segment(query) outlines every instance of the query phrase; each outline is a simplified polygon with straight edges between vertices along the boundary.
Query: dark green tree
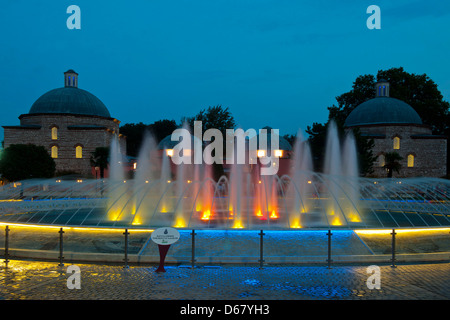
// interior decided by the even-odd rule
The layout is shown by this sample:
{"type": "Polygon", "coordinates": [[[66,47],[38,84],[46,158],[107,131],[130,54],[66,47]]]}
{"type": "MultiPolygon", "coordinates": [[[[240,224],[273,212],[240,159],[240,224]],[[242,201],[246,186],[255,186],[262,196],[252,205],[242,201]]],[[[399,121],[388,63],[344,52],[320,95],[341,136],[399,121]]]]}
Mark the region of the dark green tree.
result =
{"type": "MultiPolygon", "coordinates": [[[[308,126],[306,131],[309,136],[309,141],[313,158],[314,170],[319,172],[323,170],[325,156],[326,140],[329,121],[325,124],[315,123],[311,126],[308,126]]],[[[358,166],[360,175],[367,175],[373,173],[373,164],[376,159],[372,152],[372,150],[374,143],[373,139],[368,139],[362,136],[359,129],[354,129],[353,132],[355,140],[358,159],[358,166]]],[[[345,134],[344,128],[340,125],[337,125],[341,145],[343,145],[345,134]]]]}
{"type": "Polygon", "coordinates": [[[291,144],[292,148],[295,144],[297,136],[293,134],[286,134],[282,136],[285,140],[291,144]]]}
{"type": "MultiPolygon", "coordinates": [[[[430,126],[434,134],[450,135],[450,120],[449,103],[445,101],[436,84],[425,74],[419,75],[406,72],[402,67],[385,70],[379,70],[376,76],[372,75],[362,75],[357,77],[354,82],[350,91],[342,94],[336,98],[337,104],[327,108],[329,111],[329,122],[332,118],[341,130],[347,117],[357,106],[366,101],[375,97],[375,85],[376,81],[383,79],[390,82],[390,96],[404,101],[413,107],[422,119],[423,123],[430,126]]],[[[322,168],[321,164],[323,160],[326,135],[326,129],[327,123],[323,124],[315,123],[307,128],[316,168],[322,168]]],[[[362,175],[371,174],[375,158],[371,152],[371,146],[373,142],[354,131],[357,144],[359,158],[360,170],[362,175]]]]}
{"type": "Polygon", "coordinates": [[[126,136],[127,152],[128,156],[137,157],[139,153],[140,148],[146,132],[147,131],[151,133],[155,139],[156,143],[159,143],[162,139],[171,134],[178,126],[174,120],[169,120],[166,119],[162,120],[158,120],[151,124],[145,124],[141,122],[137,123],[128,123],[120,127],[120,133],[126,136]]]}
{"type": "Polygon", "coordinates": [[[390,83],[390,97],[396,98],[409,104],[419,115],[422,119],[423,123],[430,126],[434,134],[448,134],[450,126],[450,115],[449,110],[450,106],[448,102],[443,100],[443,96],[439,90],[436,83],[425,74],[419,75],[406,72],[402,67],[385,70],[379,70],[376,76],[370,75],[362,75],[357,77],[350,91],[341,95],[336,98],[338,105],[334,105],[328,108],[329,112],[329,118],[334,120],[339,124],[343,125],[347,117],[359,104],[372,98],[375,96],[375,84],[377,80],[385,79],[390,83]]]}
{"type": "Polygon", "coordinates": [[[393,177],[393,172],[399,173],[400,170],[402,166],[400,162],[403,158],[396,152],[389,152],[385,154],[385,165],[383,166],[387,171],[387,175],[388,179],[393,177]]]}
{"type": "Polygon", "coordinates": [[[224,108],[218,104],[218,106],[208,107],[207,109],[203,109],[197,114],[193,117],[190,117],[182,119],[182,122],[187,122],[191,129],[194,127],[194,121],[202,121],[202,126],[203,134],[206,130],[214,128],[222,132],[224,138],[226,133],[226,129],[234,129],[236,124],[234,118],[230,112],[228,107],[224,108]]]}
{"type": "Polygon", "coordinates": [[[0,174],[6,179],[10,181],[16,181],[35,178],[49,178],[54,176],[56,166],[54,160],[43,146],[38,146],[31,144],[12,144],[3,151],[0,161],[0,174]]]}
{"type": "MultiPolygon", "coordinates": [[[[202,121],[202,134],[209,129],[218,129],[222,133],[223,139],[223,151],[226,152],[226,129],[234,129],[236,124],[234,118],[228,108],[228,107],[225,108],[219,105],[217,106],[209,107],[206,109],[202,109],[198,114],[193,117],[187,118],[182,118],[182,123],[186,122],[189,126],[192,133],[194,125],[194,121],[202,121]]],[[[220,178],[224,174],[223,165],[214,163],[213,166],[213,173],[216,180],[220,178]]]]}
{"type": "Polygon", "coordinates": [[[127,154],[130,156],[137,157],[143,138],[145,131],[148,130],[148,125],[141,122],[137,123],[128,123],[120,127],[119,132],[126,136],[126,142],[127,154]]]}
{"type": "Polygon", "coordinates": [[[323,165],[325,160],[325,153],[327,132],[328,122],[324,124],[319,123],[315,122],[311,126],[307,126],[306,132],[309,136],[308,140],[311,150],[313,161],[314,170],[320,173],[323,169],[323,165]]]}
{"type": "Polygon", "coordinates": [[[94,152],[92,152],[90,159],[91,166],[95,167],[99,167],[100,174],[100,178],[103,179],[104,177],[104,171],[108,166],[110,149],[107,147],[97,147],[94,152]]]}
{"type": "Polygon", "coordinates": [[[163,139],[168,136],[172,134],[175,129],[177,129],[178,125],[176,124],[175,120],[171,120],[163,119],[165,120],[160,120],[156,121],[148,126],[148,129],[155,139],[156,143],[158,143],[163,139]]]}

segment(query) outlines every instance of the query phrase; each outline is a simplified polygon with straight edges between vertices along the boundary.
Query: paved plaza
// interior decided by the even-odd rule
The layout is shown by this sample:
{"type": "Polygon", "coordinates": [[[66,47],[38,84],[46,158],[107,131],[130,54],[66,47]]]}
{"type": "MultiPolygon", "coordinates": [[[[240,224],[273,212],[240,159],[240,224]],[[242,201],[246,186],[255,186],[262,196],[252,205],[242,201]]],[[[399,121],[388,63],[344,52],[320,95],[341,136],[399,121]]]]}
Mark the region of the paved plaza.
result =
{"type": "Polygon", "coordinates": [[[60,267],[57,262],[47,262],[12,260],[5,269],[3,261],[0,268],[0,299],[9,300],[29,299],[36,300],[145,300],[149,299],[156,300],[288,300],[353,300],[394,299],[411,300],[418,299],[445,300],[450,298],[450,263],[403,265],[393,268],[389,265],[380,265],[380,289],[369,289],[366,282],[373,273],[367,273],[367,265],[359,266],[335,265],[329,270],[326,266],[282,265],[267,265],[261,270],[258,265],[233,265],[199,266],[192,269],[188,266],[180,265],[168,265],[165,273],[155,273],[156,265],[141,266],[131,265],[127,269],[120,265],[76,264],[80,270],[80,289],[69,289],[67,285],[70,275],[66,272],[70,264],[60,267]]]}

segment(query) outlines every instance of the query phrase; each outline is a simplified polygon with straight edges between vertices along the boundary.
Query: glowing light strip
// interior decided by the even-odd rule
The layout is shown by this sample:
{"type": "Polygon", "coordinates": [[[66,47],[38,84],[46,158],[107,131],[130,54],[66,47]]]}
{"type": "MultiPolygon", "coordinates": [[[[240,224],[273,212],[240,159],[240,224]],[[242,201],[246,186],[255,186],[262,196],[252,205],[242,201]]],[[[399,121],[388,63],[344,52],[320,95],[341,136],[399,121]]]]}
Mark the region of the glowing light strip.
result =
{"type": "Polygon", "coordinates": [[[126,229],[130,232],[130,231],[137,232],[153,232],[154,230],[155,229],[126,228],[127,227],[119,228],[113,228],[91,227],[82,227],[60,226],[41,225],[31,224],[24,224],[14,223],[0,222],[1,227],[2,226],[18,227],[29,228],[33,228],[54,229],[58,229],[62,228],[66,230],[81,231],[102,231],[123,232],[125,228],[126,229]]]}
{"type": "MultiPolygon", "coordinates": [[[[445,232],[450,232],[450,228],[427,228],[407,229],[399,229],[393,228],[397,234],[401,233],[422,232],[434,232],[438,231],[445,232]]],[[[374,235],[378,234],[379,235],[384,234],[388,234],[392,233],[392,229],[374,229],[372,230],[354,230],[356,234],[369,235],[374,235]]]]}

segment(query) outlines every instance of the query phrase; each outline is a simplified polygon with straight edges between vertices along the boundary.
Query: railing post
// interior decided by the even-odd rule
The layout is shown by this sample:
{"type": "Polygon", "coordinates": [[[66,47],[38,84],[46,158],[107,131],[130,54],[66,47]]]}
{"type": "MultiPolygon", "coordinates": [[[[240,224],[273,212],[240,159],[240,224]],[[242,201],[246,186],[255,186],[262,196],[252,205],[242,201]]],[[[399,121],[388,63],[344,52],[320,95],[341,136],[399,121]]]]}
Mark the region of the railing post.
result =
{"type": "Polygon", "coordinates": [[[391,266],[392,268],[396,268],[395,262],[396,260],[395,256],[396,252],[396,241],[395,236],[396,234],[395,229],[392,229],[392,234],[391,232],[392,238],[392,243],[391,248],[392,256],[391,260],[392,264],[391,266]]]}
{"type": "Polygon", "coordinates": [[[331,256],[331,237],[332,235],[331,230],[328,230],[327,237],[328,235],[328,257],[327,261],[328,265],[328,269],[331,269],[331,265],[332,261],[331,256]]]}
{"type": "Polygon", "coordinates": [[[194,269],[195,265],[195,260],[196,262],[195,255],[195,234],[196,236],[195,230],[192,230],[191,235],[192,242],[191,245],[191,268],[194,269]]]}
{"type": "Polygon", "coordinates": [[[59,265],[60,267],[64,266],[63,259],[63,236],[64,232],[62,226],[59,231],[60,236],[59,237],[59,248],[60,246],[59,265]]]}
{"type": "Polygon", "coordinates": [[[264,261],[263,256],[263,237],[265,234],[265,232],[264,234],[262,229],[258,235],[260,236],[260,260],[259,258],[260,267],[258,268],[263,269],[263,265],[264,261]]]}
{"type": "Polygon", "coordinates": [[[5,268],[9,267],[8,266],[9,260],[9,234],[10,228],[9,230],[8,224],[5,228],[5,243],[4,254],[4,258],[5,268]]]}
{"type": "Polygon", "coordinates": [[[129,234],[128,229],[125,229],[125,232],[123,233],[125,236],[124,253],[124,264],[123,268],[129,268],[128,263],[128,236],[129,234]]]}

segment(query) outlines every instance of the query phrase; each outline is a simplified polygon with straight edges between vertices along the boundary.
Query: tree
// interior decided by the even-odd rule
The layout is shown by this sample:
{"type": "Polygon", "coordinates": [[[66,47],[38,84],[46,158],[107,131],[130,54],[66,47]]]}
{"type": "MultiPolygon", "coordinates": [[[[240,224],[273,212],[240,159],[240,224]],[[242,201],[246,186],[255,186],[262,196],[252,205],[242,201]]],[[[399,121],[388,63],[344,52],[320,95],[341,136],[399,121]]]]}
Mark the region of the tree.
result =
{"type": "MultiPolygon", "coordinates": [[[[433,134],[439,134],[450,135],[450,120],[449,103],[445,101],[436,84],[425,74],[420,75],[408,73],[402,67],[385,70],[379,70],[376,76],[372,75],[361,75],[357,77],[353,83],[351,90],[336,97],[337,105],[328,107],[329,113],[328,121],[332,119],[335,121],[339,129],[342,130],[346,119],[351,112],[359,105],[364,102],[375,97],[375,84],[377,80],[385,79],[390,83],[390,96],[406,102],[417,112],[422,119],[423,123],[431,127],[433,134]]],[[[309,125],[306,131],[309,135],[312,150],[316,168],[319,167],[324,156],[324,145],[326,137],[326,128],[328,123],[322,124],[315,123],[310,127],[309,125]]],[[[373,145],[373,141],[360,135],[354,130],[357,146],[359,158],[360,171],[362,175],[370,174],[373,169],[373,164],[376,158],[372,154],[370,145],[373,145]]],[[[450,157],[446,158],[450,161],[450,157]]]]}
{"type": "Polygon", "coordinates": [[[110,151],[108,147],[97,147],[94,152],[92,152],[90,159],[91,166],[95,167],[99,167],[100,173],[100,178],[103,179],[104,177],[104,170],[108,167],[110,151]]]}
{"type": "Polygon", "coordinates": [[[172,134],[175,129],[177,129],[178,125],[176,124],[175,120],[171,120],[163,119],[165,120],[160,120],[156,121],[148,126],[148,129],[155,139],[156,143],[158,143],[166,137],[172,134]]]}
{"type": "MultiPolygon", "coordinates": [[[[212,107],[211,106],[206,109],[202,109],[198,114],[190,118],[186,118],[182,119],[182,122],[186,122],[189,126],[192,132],[194,125],[194,121],[202,121],[202,134],[209,129],[218,129],[222,133],[223,139],[223,150],[226,151],[226,129],[235,129],[235,122],[234,118],[228,108],[229,107],[224,108],[219,105],[212,107]]],[[[214,179],[218,179],[224,174],[223,165],[215,163],[212,165],[213,169],[214,179]]]]}
{"type": "Polygon", "coordinates": [[[323,165],[325,157],[325,150],[327,133],[327,129],[329,122],[323,124],[315,122],[312,126],[307,126],[306,132],[309,136],[308,140],[311,150],[312,158],[313,162],[314,170],[319,172],[323,170],[323,165]]]}
{"type": "Polygon", "coordinates": [[[400,170],[402,166],[400,162],[403,158],[396,152],[389,152],[385,154],[385,165],[383,166],[387,171],[387,177],[392,179],[393,175],[393,171],[399,173],[400,170]]]}
{"type": "Polygon", "coordinates": [[[137,123],[128,123],[121,127],[120,128],[120,132],[126,136],[127,152],[129,156],[137,157],[146,131],[152,134],[155,139],[156,143],[158,143],[167,136],[171,134],[178,127],[175,121],[171,120],[163,119],[165,120],[158,120],[151,124],[145,124],[141,122],[137,123]]]}
{"type": "Polygon", "coordinates": [[[282,136],[291,146],[294,146],[297,138],[296,133],[295,135],[293,134],[286,134],[282,136]]]}
{"type": "Polygon", "coordinates": [[[359,128],[353,128],[353,132],[355,139],[358,158],[358,163],[360,174],[363,176],[372,174],[374,170],[373,166],[377,158],[373,153],[372,150],[375,144],[373,139],[370,139],[362,136],[359,128]]]}
{"type": "Polygon", "coordinates": [[[206,109],[202,109],[198,114],[193,117],[182,119],[187,122],[191,129],[194,127],[194,121],[202,121],[202,126],[203,134],[206,130],[214,128],[217,129],[222,132],[222,133],[225,138],[226,129],[234,129],[235,125],[235,120],[228,108],[228,107],[224,108],[220,105],[212,107],[211,106],[206,109]]]}
{"type": "MultiPolygon", "coordinates": [[[[327,133],[329,121],[325,124],[315,123],[311,126],[308,126],[306,131],[309,136],[309,142],[313,159],[314,170],[319,172],[323,170],[323,168],[326,150],[325,151],[326,145],[327,133]]],[[[372,149],[374,145],[373,139],[369,139],[361,135],[360,131],[357,127],[353,132],[355,140],[358,159],[358,166],[360,175],[364,176],[373,173],[373,164],[377,158],[373,154],[372,149]]],[[[342,125],[337,124],[338,133],[340,138],[340,144],[343,145],[343,137],[345,137],[345,132],[342,125]]]]}
{"type": "MultiPolygon", "coordinates": [[[[450,105],[447,101],[444,101],[441,93],[438,89],[437,84],[425,74],[419,75],[406,72],[402,67],[385,70],[379,70],[376,77],[377,80],[386,79],[390,84],[390,97],[396,98],[405,102],[411,106],[419,115],[422,119],[423,123],[430,126],[434,134],[448,134],[450,127],[450,115],[449,111],[450,105]]],[[[337,97],[338,106],[334,105],[328,108],[329,112],[329,118],[333,119],[338,123],[342,125],[347,117],[359,104],[372,98],[375,96],[375,76],[371,75],[362,75],[357,77],[350,91],[337,97]]]]}
{"type": "Polygon", "coordinates": [[[54,176],[56,165],[54,160],[43,146],[39,146],[31,144],[12,144],[3,151],[0,163],[0,174],[6,179],[10,181],[15,181],[36,178],[49,178],[54,176]]]}

